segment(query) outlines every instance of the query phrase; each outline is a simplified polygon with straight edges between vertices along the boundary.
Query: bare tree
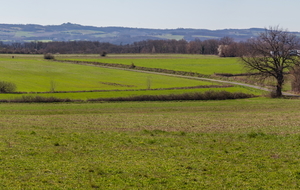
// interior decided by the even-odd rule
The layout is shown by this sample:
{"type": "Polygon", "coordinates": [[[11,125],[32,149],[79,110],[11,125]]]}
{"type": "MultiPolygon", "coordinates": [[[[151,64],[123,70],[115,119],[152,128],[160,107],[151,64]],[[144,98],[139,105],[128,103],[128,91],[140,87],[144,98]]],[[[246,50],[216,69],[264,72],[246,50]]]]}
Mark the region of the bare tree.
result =
{"type": "Polygon", "coordinates": [[[234,39],[228,36],[226,36],[220,39],[220,45],[229,45],[233,43],[234,43],[234,39]]]}
{"type": "Polygon", "coordinates": [[[299,64],[299,60],[297,56],[293,55],[292,52],[298,47],[299,43],[299,39],[295,34],[290,33],[286,30],[280,29],[278,27],[270,27],[267,31],[267,29],[256,38],[249,40],[249,49],[246,55],[241,57],[242,62],[246,68],[248,68],[250,71],[259,72],[261,76],[265,79],[269,77],[274,77],[276,81],[276,97],[282,96],[282,87],[284,83],[284,77],[285,73],[292,69],[299,64]]]}

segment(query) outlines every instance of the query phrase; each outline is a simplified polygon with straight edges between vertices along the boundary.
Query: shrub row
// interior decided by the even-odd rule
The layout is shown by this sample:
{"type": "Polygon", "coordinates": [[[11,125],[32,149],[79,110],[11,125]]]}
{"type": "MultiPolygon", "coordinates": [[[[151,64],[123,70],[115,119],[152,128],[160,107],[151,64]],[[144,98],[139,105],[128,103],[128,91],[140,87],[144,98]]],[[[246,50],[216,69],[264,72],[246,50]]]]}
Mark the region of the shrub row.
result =
{"type": "Polygon", "coordinates": [[[259,75],[259,73],[241,73],[237,74],[225,73],[214,73],[215,76],[229,77],[242,76],[252,76],[259,75]]]}
{"type": "MultiPolygon", "coordinates": [[[[240,99],[256,97],[254,95],[242,93],[240,92],[233,93],[225,91],[207,91],[203,93],[187,93],[181,94],[159,95],[146,95],[126,97],[109,98],[105,98],[89,99],[85,101],[87,102],[104,101],[172,101],[177,100],[175,101],[184,100],[217,100],[236,99],[240,99]]],[[[0,100],[0,102],[5,103],[44,103],[67,102],[85,102],[82,100],[75,100],[67,99],[69,98],[64,99],[53,97],[29,96],[31,95],[25,96],[24,94],[24,96],[10,100],[0,100]]]]}
{"type": "Polygon", "coordinates": [[[111,98],[107,98],[89,99],[86,101],[172,101],[177,100],[175,101],[184,100],[217,100],[236,99],[251,98],[255,96],[251,94],[247,94],[239,92],[233,93],[225,91],[207,91],[203,93],[195,92],[197,93],[172,94],[168,95],[147,95],[135,96],[127,97],[111,98]]]}
{"type": "MultiPolygon", "coordinates": [[[[229,77],[244,76],[258,76],[262,74],[260,73],[241,73],[237,74],[225,73],[214,73],[215,76],[229,77]]],[[[284,72],[284,74],[289,74],[289,72],[284,72]]]]}
{"type": "Polygon", "coordinates": [[[54,97],[49,97],[33,96],[24,96],[10,100],[0,100],[0,102],[4,102],[9,103],[9,102],[14,103],[46,103],[63,102],[74,102],[78,100],[63,99],[54,97]]]}

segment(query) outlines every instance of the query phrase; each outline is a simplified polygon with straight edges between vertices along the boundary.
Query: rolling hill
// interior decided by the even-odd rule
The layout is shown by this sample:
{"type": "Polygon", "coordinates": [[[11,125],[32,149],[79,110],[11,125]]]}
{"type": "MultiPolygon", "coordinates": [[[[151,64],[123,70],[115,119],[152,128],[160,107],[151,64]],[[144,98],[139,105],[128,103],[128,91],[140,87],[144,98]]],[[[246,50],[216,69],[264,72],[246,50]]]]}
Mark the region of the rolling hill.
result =
{"type": "MultiPolygon", "coordinates": [[[[85,41],[83,40],[92,41],[108,42],[115,44],[131,44],[135,42],[152,39],[152,40],[165,39],[173,39],[177,40],[184,39],[188,41],[198,39],[202,40],[213,39],[217,39],[226,36],[232,37],[237,41],[245,40],[255,36],[265,30],[261,28],[239,29],[208,30],[206,29],[186,29],[182,28],[174,29],[152,29],[138,28],[116,27],[105,27],[85,26],[77,24],[65,23],[60,25],[47,25],[47,26],[32,24],[28,24],[24,25],[20,24],[0,24],[0,41],[6,43],[17,42],[40,41],[85,41]]],[[[300,36],[300,33],[296,34],[300,36]]]]}

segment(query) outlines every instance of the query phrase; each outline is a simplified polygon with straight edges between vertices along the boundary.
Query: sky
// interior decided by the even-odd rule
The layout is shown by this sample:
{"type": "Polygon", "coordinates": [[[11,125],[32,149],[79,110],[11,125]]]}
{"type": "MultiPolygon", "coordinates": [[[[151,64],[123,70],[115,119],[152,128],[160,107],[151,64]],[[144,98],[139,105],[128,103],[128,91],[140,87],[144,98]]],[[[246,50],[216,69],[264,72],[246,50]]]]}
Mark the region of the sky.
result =
{"type": "Polygon", "coordinates": [[[168,29],[184,28],[205,29],[215,30],[220,29],[237,29],[260,28],[267,28],[277,26],[283,29],[300,32],[299,12],[300,8],[300,0],[150,0],[68,0],[9,0],[2,4],[0,8],[0,24],[29,24],[52,25],[59,25],[68,22],[88,26],[96,26],[100,27],[115,26],[141,28],[168,29]]]}

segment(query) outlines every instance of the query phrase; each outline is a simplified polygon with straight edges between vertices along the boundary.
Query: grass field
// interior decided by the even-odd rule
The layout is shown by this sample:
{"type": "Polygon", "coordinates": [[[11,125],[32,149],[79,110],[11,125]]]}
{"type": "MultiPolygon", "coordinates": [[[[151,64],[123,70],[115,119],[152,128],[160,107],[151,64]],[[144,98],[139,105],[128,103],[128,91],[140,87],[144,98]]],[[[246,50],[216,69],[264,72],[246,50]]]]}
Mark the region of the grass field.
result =
{"type": "Polygon", "coordinates": [[[204,92],[209,90],[216,91],[226,91],[234,93],[235,92],[241,92],[249,94],[258,95],[258,96],[264,93],[260,90],[253,89],[249,88],[237,87],[228,87],[226,88],[209,88],[189,89],[185,89],[163,90],[148,90],[126,91],[114,91],[92,92],[87,92],[65,93],[46,93],[38,94],[34,93],[30,94],[0,94],[0,100],[5,100],[3,99],[9,100],[23,97],[24,96],[32,96],[51,97],[55,97],[63,99],[79,100],[83,100],[101,98],[108,98],[127,97],[145,95],[161,95],[178,94],[191,93],[200,92],[204,92]]]}
{"type": "Polygon", "coordinates": [[[49,104],[0,104],[1,131],[0,138],[0,189],[7,189],[298,189],[300,185],[300,162],[299,147],[300,139],[299,100],[255,98],[244,100],[172,102],[93,103],[49,104]]]}
{"type": "Polygon", "coordinates": [[[230,73],[235,74],[247,72],[243,68],[239,63],[237,58],[221,58],[217,56],[197,55],[174,55],[170,54],[160,55],[153,54],[152,56],[145,54],[138,55],[134,54],[122,55],[114,55],[109,55],[104,58],[97,56],[91,56],[87,58],[86,56],[75,56],[77,57],[63,55],[57,56],[58,59],[69,60],[74,60],[92,62],[114,63],[130,65],[133,63],[136,66],[155,68],[160,68],[179,71],[194,72],[207,75],[211,75],[215,73],[230,73]]]}
{"type": "MultiPolygon", "coordinates": [[[[108,56],[103,58],[98,55],[88,55],[90,56],[82,55],[60,55],[56,58],[63,60],[82,61],[91,62],[114,63],[120,64],[131,65],[132,63],[136,66],[154,68],[160,68],[178,71],[194,72],[206,75],[222,74],[226,73],[235,74],[247,73],[248,72],[240,63],[238,58],[223,58],[213,55],[200,55],[178,54],[110,54],[108,56]]],[[[246,76],[238,76],[240,77],[226,78],[223,79],[228,80],[232,80],[250,83],[255,85],[257,82],[257,78],[250,78],[246,76]]],[[[291,91],[291,80],[289,76],[285,80],[285,84],[283,87],[284,91],[291,91]]],[[[276,82],[273,78],[269,78],[263,82],[265,86],[276,86],[276,82]]],[[[263,83],[259,80],[259,84],[263,83]]]]}
{"type": "Polygon", "coordinates": [[[38,92],[49,91],[51,82],[52,81],[56,82],[56,91],[102,90],[123,89],[147,89],[147,81],[150,80],[151,84],[151,88],[163,88],[182,87],[202,85],[211,85],[217,83],[184,79],[172,77],[168,77],[159,75],[141,73],[110,69],[89,66],[69,64],[43,60],[42,56],[38,57],[17,56],[13,60],[9,57],[0,57],[0,70],[1,80],[13,82],[17,85],[19,91],[32,92],[38,92]]]}
{"type": "MultiPolygon", "coordinates": [[[[224,85],[219,83],[196,80],[186,79],[174,77],[120,70],[103,68],[89,65],[83,65],[57,62],[44,60],[42,55],[14,55],[14,59],[9,55],[0,55],[0,70],[1,80],[15,83],[19,92],[29,92],[27,93],[38,92],[65,91],[88,91],[103,90],[107,92],[48,93],[46,94],[40,94],[40,96],[48,97],[52,96],[60,98],[80,99],[84,100],[93,98],[119,97],[124,97],[140,95],[179,94],[190,92],[201,92],[209,90],[226,90],[232,92],[241,92],[259,95],[263,92],[251,89],[237,86],[228,88],[217,88],[219,89],[208,88],[179,90],[163,89],[168,88],[219,85],[224,85]],[[153,91],[145,91],[148,89],[162,89],[153,91]]],[[[148,60],[150,65],[158,60],[162,60],[166,63],[172,63],[176,64],[178,60],[186,60],[191,63],[197,60],[198,55],[172,55],[162,54],[155,57],[160,59],[145,58],[152,55],[130,55],[130,58],[126,55],[115,55],[115,57],[121,59],[104,59],[107,60],[127,60],[128,64],[133,57],[137,60],[145,62],[148,60]]],[[[23,96],[23,94],[0,94],[0,99],[12,99],[23,96]]],[[[59,59],[63,57],[70,59],[74,58],[74,55],[56,55],[59,59]]],[[[219,60],[212,56],[199,56],[208,60],[219,60]]],[[[96,55],[77,55],[77,57],[84,57],[90,59],[96,55]]],[[[191,70],[194,67],[190,66],[191,70]]]]}
{"type": "MultiPolygon", "coordinates": [[[[34,103],[28,104],[0,103],[0,189],[151,189],[300,189],[300,127],[299,113],[300,99],[270,99],[261,97],[241,100],[199,101],[85,103],[34,103]]],[[[217,85],[215,83],[127,71],[84,65],[46,61],[39,55],[16,55],[13,60],[10,55],[0,55],[0,72],[2,80],[16,83],[19,91],[49,91],[53,87],[57,90],[67,91],[80,90],[111,90],[102,92],[60,93],[37,94],[41,96],[80,99],[142,95],[181,94],[181,93],[211,90],[212,88],[192,89],[146,90],[150,85],[151,89],[205,85],[217,85]]],[[[101,60],[140,66],[175,69],[210,74],[214,72],[240,73],[241,69],[237,64],[235,59],[220,59],[214,56],[184,55],[139,55],[110,55],[106,58],[96,58],[101,60]]],[[[262,94],[261,91],[243,87],[230,87],[213,89],[256,94],[262,94]]],[[[60,59],[95,60],[96,55],[55,55],[60,59]]],[[[0,99],[8,99],[23,96],[25,94],[0,94],[0,99]]]]}

